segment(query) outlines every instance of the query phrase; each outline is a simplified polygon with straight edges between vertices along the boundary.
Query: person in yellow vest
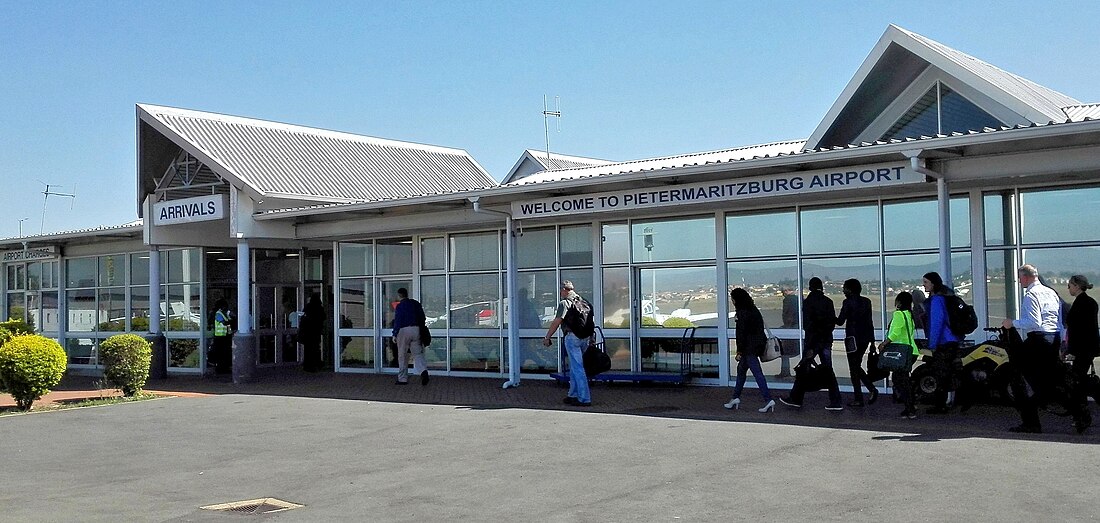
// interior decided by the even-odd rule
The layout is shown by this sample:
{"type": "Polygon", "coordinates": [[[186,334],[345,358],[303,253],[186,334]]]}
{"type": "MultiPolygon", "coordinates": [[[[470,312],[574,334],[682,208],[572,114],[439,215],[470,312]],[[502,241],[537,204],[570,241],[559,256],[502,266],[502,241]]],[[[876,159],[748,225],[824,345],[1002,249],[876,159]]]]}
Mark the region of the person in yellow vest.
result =
{"type": "Polygon", "coordinates": [[[223,298],[215,302],[213,347],[212,354],[215,367],[215,373],[220,375],[231,374],[232,370],[232,320],[227,301],[223,298]]]}

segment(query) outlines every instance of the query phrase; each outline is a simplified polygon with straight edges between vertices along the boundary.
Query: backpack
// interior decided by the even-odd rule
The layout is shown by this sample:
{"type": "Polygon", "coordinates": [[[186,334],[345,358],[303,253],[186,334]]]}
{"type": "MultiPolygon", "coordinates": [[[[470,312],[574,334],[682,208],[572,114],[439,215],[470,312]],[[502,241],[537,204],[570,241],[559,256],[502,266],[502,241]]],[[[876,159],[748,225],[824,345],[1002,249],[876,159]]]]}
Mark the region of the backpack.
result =
{"type": "Polygon", "coordinates": [[[966,304],[959,296],[950,295],[944,296],[949,326],[952,333],[961,338],[963,338],[976,330],[978,325],[978,321],[975,310],[972,305],[966,304]]]}
{"type": "Polygon", "coordinates": [[[580,339],[585,339],[589,338],[594,334],[595,328],[591,304],[582,298],[577,297],[572,303],[566,311],[563,322],[570,332],[580,339]]]}

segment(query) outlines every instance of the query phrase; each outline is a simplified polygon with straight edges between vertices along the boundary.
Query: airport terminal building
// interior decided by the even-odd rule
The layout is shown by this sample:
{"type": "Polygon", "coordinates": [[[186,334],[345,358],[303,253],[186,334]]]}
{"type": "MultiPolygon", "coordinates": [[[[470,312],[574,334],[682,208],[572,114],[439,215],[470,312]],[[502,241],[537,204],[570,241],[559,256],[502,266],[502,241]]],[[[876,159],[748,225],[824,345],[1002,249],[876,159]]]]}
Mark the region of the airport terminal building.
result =
{"type": "MultiPolygon", "coordinates": [[[[806,281],[816,275],[839,308],[843,280],[858,277],[873,305],[880,340],[897,291],[915,289],[927,270],[950,274],[954,286],[977,310],[982,327],[1016,315],[1020,292],[1013,268],[1032,263],[1069,302],[1064,280],[1076,273],[1100,281],[1100,104],[1086,104],[914,33],[891,25],[809,138],[623,163],[527,150],[499,183],[463,150],[388,140],[238,117],[143,104],[136,107],[138,221],[125,225],[2,240],[3,310],[62,342],[72,371],[97,372],[97,343],[119,331],[155,334],[168,373],[208,373],[212,303],[225,297],[239,320],[234,343],[234,379],[242,380],[302,363],[296,321],[308,297],[317,292],[330,315],[323,348],[326,361],[334,372],[396,373],[390,326],[398,287],[423,303],[434,340],[426,352],[432,374],[502,379],[514,386],[521,379],[546,379],[561,368],[558,346],[541,347],[563,280],[570,280],[594,305],[615,370],[643,377],[686,371],[695,384],[726,385],[733,376],[734,329],[728,288],[745,286],[761,308],[766,323],[780,338],[799,339],[799,321],[783,321],[783,288],[804,296],[806,281]]],[[[767,374],[778,372],[778,360],[765,364],[767,374]]],[[[843,328],[834,331],[838,350],[842,347],[843,328]]]]}

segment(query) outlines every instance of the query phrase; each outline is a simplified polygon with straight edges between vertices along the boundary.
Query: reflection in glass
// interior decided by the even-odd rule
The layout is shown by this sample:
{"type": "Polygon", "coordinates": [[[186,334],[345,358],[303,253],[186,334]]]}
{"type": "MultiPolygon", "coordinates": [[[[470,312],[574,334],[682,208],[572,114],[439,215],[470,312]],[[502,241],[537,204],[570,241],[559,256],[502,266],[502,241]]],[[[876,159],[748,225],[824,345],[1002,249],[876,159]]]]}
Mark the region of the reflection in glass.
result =
{"type": "Polygon", "coordinates": [[[66,270],[67,288],[94,287],[96,282],[96,258],[90,257],[88,258],[82,258],[70,259],[66,261],[66,270]]]}
{"type": "Polygon", "coordinates": [[[201,309],[200,292],[200,285],[196,284],[187,285],[173,285],[167,286],[166,296],[168,305],[166,317],[168,322],[167,331],[198,331],[202,323],[200,313],[201,309]]]}
{"type": "Polygon", "coordinates": [[[577,226],[563,226],[560,230],[560,266],[589,266],[593,264],[592,238],[592,227],[588,225],[581,225],[577,226]]]}
{"type": "Polygon", "coordinates": [[[717,301],[720,293],[723,300],[727,294],[717,292],[715,268],[711,267],[687,267],[650,269],[644,268],[640,270],[641,296],[641,326],[648,327],[683,328],[693,326],[717,326],[717,301]]]}
{"type": "MultiPolygon", "coordinates": [[[[561,269],[561,279],[573,282],[575,287],[575,291],[591,303],[595,303],[593,296],[593,273],[592,269],[587,268],[583,269],[561,269]]],[[[557,294],[557,287],[555,287],[555,302],[561,298],[557,294]]]]}
{"type": "Polygon", "coordinates": [[[408,237],[407,238],[393,239],[380,240],[376,242],[377,274],[407,274],[413,271],[412,256],[412,240],[408,237]]]}
{"type": "Polygon", "coordinates": [[[114,287],[116,288],[99,289],[98,294],[98,315],[99,323],[97,329],[102,332],[120,332],[126,330],[125,291],[123,287],[114,287]]]}
{"type": "Polygon", "coordinates": [[[263,364],[271,364],[275,363],[276,349],[276,335],[259,335],[257,338],[258,363],[263,364]]]}
{"type": "Polygon", "coordinates": [[[21,292],[7,293],[8,301],[7,314],[4,319],[8,319],[25,320],[26,307],[25,292],[19,291],[21,292]]]}
{"type": "Polygon", "coordinates": [[[42,263],[38,262],[27,263],[26,275],[27,281],[27,290],[40,290],[42,281],[41,277],[42,267],[42,263]]]}
{"type": "Polygon", "coordinates": [[[632,371],[632,353],[629,339],[605,339],[605,350],[611,359],[612,363],[611,371],[632,371]]]}
{"type": "Polygon", "coordinates": [[[446,285],[445,276],[439,275],[437,276],[424,276],[420,277],[419,299],[425,312],[427,326],[432,329],[433,337],[443,338],[444,334],[443,330],[448,327],[447,316],[446,285]]]}
{"type": "Polygon", "coordinates": [[[99,256],[98,271],[98,286],[116,286],[125,284],[124,277],[126,262],[126,255],[99,256]]]}
{"type": "Polygon", "coordinates": [[[421,238],[421,266],[423,270],[442,270],[446,268],[444,250],[445,246],[443,238],[421,238]]]}
{"type": "Polygon", "coordinates": [[[668,338],[642,337],[640,341],[641,349],[641,371],[649,373],[681,373],[689,367],[701,377],[708,378],[718,378],[718,345],[716,339],[696,338],[668,338]],[[685,350],[691,351],[688,355],[683,354],[685,350]]]}
{"type": "Polygon", "coordinates": [[[300,255],[298,251],[262,250],[254,250],[256,283],[296,283],[301,281],[300,255]]]}
{"type": "Polygon", "coordinates": [[[812,254],[879,251],[879,223],[877,205],[871,204],[855,206],[822,208],[803,210],[801,214],[801,233],[803,254],[812,254]]]}
{"type": "Polygon", "coordinates": [[[166,283],[179,283],[200,282],[201,262],[199,256],[199,250],[195,248],[190,249],[171,250],[166,253],[162,252],[162,258],[167,254],[167,259],[168,269],[166,283]]]}
{"type": "Polygon", "coordinates": [[[991,246],[1014,245],[1013,212],[1015,198],[1013,192],[1007,191],[1003,193],[988,193],[983,196],[983,205],[985,244],[991,246]]]}
{"type": "MultiPolygon", "coordinates": [[[[886,277],[885,288],[885,302],[887,319],[894,309],[894,300],[899,292],[905,291],[913,293],[915,317],[918,329],[923,329],[921,322],[922,303],[927,298],[922,287],[922,276],[929,272],[939,272],[939,254],[892,255],[885,258],[884,267],[886,277]]],[[[953,278],[950,284],[955,291],[969,303],[973,285],[973,278],[971,268],[971,255],[967,252],[952,253],[953,278]]],[[[863,294],[867,295],[866,286],[863,294]]],[[[878,318],[876,314],[876,327],[878,318]]]]}
{"type": "Polygon", "coordinates": [[[150,312],[149,303],[149,286],[135,286],[130,289],[131,295],[129,316],[130,320],[131,330],[135,332],[149,332],[149,316],[150,312]]]}
{"type": "MultiPolygon", "coordinates": [[[[727,264],[728,283],[731,288],[742,287],[748,291],[762,315],[766,326],[771,329],[786,328],[798,328],[798,300],[797,295],[798,285],[797,263],[794,259],[773,261],[733,262],[727,264]]],[[[734,328],[733,307],[731,302],[729,309],[728,328],[734,328]]],[[[728,292],[722,297],[728,301],[728,292]]]]}
{"type": "Polygon", "coordinates": [[[96,340],[88,338],[66,338],[65,349],[68,356],[68,363],[80,365],[94,365],[96,362],[96,340]]]}
{"type": "Polygon", "coordinates": [[[630,239],[628,229],[626,223],[611,223],[602,225],[602,258],[604,264],[628,263],[629,259],[630,248],[629,247],[630,239]]]}
{"type": "Polygon", "coordinates": [[[620,268],[604,268],[603,273],[603,309],[604,313],[602,327],[606,329],[621,328],[629,328],[631,324],[630,303],[630,270],[624,266],[620,268]]]}
{"type": "Polygon", "coordinates": [[[95,289],[83,289],[81,290],[70,290],[65,293],[67,302],[68,320],[67,331],[72,332],[93,332],[97,324],[97,311],[95,303],[95,289]]]}
{"type": "Polygon", "coordinates": [[[521,338],[521,371],[525,373],[544,374],[548,374],[557,371],[558,365],[557,355],[558,351],[558,343],[557,339],[553,340],[550,347],[544,347],[541,338],[521,338]]]}
{"type": "Polygon", "coordinates": [[[149,285],[149,253],[136,253],[130,255],[130,283],[136,285],[149,285]]]}
{"type": "Polygon", "coordinates": [[[522,234],[516,238],[517,267],[521,269],[528,268],[554,267],[556,250],[555,241],[555,229],[552,227],[539,229],[523,229],[522,234]]]}
{"type": "Polygon", "coordinates": [[[726,217],[727,257],[775,256],[794,255],[797,249],[796,222],[794,210],[759,214],[730,215],[726,217]]]}
{"type": "Polygon", "coordinates": [[[520,329],[545,329],[553,319],[559,299],[559,283],[553,270],[546,271],[527,271],[519,273],[517,279],[517,294],[516,303],[520,329]]]}
{"type": "Polygon", "coordinates": [[[988,326],[998,325],[1008,318],[1016,318],[1016,298],[1015,253],[1011,250],[995,251],[991,250],[986,253],[987,309],[988,326]]]}
{"type": "Polygon", "coordinates": [[[340,280],[340,328],[368,329],[373,327],[373,311],[372,306],[373,280],[369,278],[345,278],[340,280]]]}
{"type": "Polygon", "coordinates": [[[483,232],[485,233],[459,234],[449,236],[450,244],[451,270],[457,271],[478,270],[498,270],[500,265],[501,250],[499,246],[500,233],[494,232],[483,232]]]}
{"type": "MultiPolygon", "coordinates": [[[[913,201],[884,203],[883,208],[885,250],[900,250],[933,249],[939,246],[938,221],[938,204],[936,200],[913,201]]],[[[951,198],[949,207],[952,247],[969,247],[970,232],[969,225],[969,199],[964,196],[951,198]]]]}
{"type": "Polygon", "coordinates": [[[451,328],[498,328],[500,315],[499,282],[499,277],[497,273],[483,274],[451,275],[451,292],[449,310],[451,328]]]}
{"type": "Polygon", "coordinates": [[[494,337],[492,338],[451,338],[451,369],[459,371],[479,371],[500,372],[500,360],[501,342],[500,338],[494,337]]]}
{"type": "Polygon", "coordinates": [[[637,263],[660,261],[697,260],[715,259],[715,225],[713,216],[655,221],[634,221],[631,225],[631,231],[633,251],[633,261],[637,263]]]}
{"type": "Polygon", "coordinates": [[[177,368],[199,368],[200,357],[199,344],[199,339],[175,339],[169,338],[167,341],[167,347],[169,354],[168,362],[170,367],[177,368]]]}
{"type": "Polygon", "coordinates": [[[373,368],[374,364],[373,352],[373,338],[358,336],[340,336],[340,366],[350,368],[373,368]]]}
{"type": "Polygon", "coordinates": [[[1096,227],[1095,211],[1100,205],[1100,187],[1020,192],[1021,222],[1021,243],[1076,242],[1100,240],[1100,228],[1096,227]]]}
{"type": "Polygon", "coordinates": [[[1100,282],[1100,247],[1068,247],[1064,248],[1028,249],[1023,251],[1023,262],[1036,266],[1045,283],[1058,292],[1062,299],[1068,303],[1072,303],[1073,299],[1069,294],[1067,286],[1070,277],[1076,274],[1080,274],[1086,276],[1090,282],[1100,282]]]}
{"type": "Polygon", "coordinates": [[[836,313],[839,314],[844,297],[842,290],[843,283],[846,279],[853,278],[860,280],[862,288],[861,295],[870,299],[872,304],[872,316],[875,327],[880,329],[883,321],[882,316],[881,283],[879,273],[879,257],[857,257],[851,258],[812,259],[803,261],[803,276],[806,281],[815,276],[820,278],[823,282],[823,289],[826,296],[832,299],[836,313]]]}
{"type": "Polygon", "coordinates": [[[366,243],[339,243],[339,263],[341,276],[368,276],[373,274],[373,245],[366,243]]]}

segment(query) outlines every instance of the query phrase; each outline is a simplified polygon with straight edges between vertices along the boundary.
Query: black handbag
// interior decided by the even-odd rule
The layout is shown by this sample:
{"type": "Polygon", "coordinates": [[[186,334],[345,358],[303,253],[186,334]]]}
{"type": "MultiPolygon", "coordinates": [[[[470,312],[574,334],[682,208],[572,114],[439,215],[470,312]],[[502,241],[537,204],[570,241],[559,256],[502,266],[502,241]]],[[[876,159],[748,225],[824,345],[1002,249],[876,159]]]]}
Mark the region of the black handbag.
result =
{"type": "Polygon", "coordinates": [[[611,360],[608,354],[596,344],[591,344],[584,352],[582,356],[584,369],[587,377],[591,378],[599,374],[610,370],[611,366],[611,360]]]}
{"type": "Polygon", "coordinates": [[[421,343],[424,347],[429,346],[432,341],[432,336],[430,331],[426,325],[421,325],[419,328],[419,335],[421,343]]]}
{"type": "Polygon", "coordinates": [[[908,362],[909,356],[912,352],[912,347],[906,344],[896,343],[888,343],[878,355],[877,367],[882,370],[891,372],[903,370],[908,362]]]}

